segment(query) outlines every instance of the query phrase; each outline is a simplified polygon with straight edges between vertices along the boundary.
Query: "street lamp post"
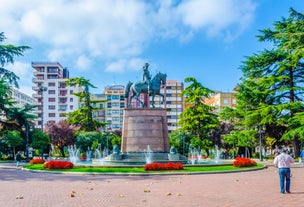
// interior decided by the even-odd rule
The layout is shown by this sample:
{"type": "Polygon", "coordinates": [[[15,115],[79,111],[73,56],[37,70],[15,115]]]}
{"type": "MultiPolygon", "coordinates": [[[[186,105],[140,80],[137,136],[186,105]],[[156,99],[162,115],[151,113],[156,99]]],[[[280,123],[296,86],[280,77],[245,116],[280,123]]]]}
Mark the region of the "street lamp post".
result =
{"type": "Polygon", "coordinates": [[[185,154],[184,150],[185,146],[185,136],[184,133],[182,139],[183,137],[183,157],[185,154]]]}
{"type": "Polygon", "coordinates": [[[262,150],[262,134],[263,130],[262,132],[262,126],[259,126],[259,152],[260,150],[259,155],[259,160],[262,161],[263,161],[262,150]]]}
{"type": "Polygon", "coordinates": [[[44,99],[43,95],[43,92],[48,90],[47,89],[47,88],[43,86],[40,86],[38,90],[38,92],[41,92],[41,129],[43,132],[44,119],[43,115],[44,117],[43,104],[44,106],[43,97],[44,99]]]}
{"type": "Polygon", "coordinates": [[[27,123],[25,127],[26,131],[26,162],[29,162],[29,126],[27,123]]]}

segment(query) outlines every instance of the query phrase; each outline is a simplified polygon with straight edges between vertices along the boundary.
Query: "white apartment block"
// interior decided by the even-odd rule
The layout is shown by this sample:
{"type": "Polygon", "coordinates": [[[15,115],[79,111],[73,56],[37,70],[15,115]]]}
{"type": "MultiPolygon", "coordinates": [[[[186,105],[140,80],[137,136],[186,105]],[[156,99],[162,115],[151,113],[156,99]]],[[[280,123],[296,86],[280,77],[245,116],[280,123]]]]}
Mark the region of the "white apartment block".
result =
{"type": "Polygon", "coordinates": [[[34,75],[33,82],[36,85],[32,88],[36,93],[32,95],[38,106],[35,112],[38,117],[38,119],[35,124],[35,128],[40,128],[43,130],[46,124],[51,123],[55,123],[61,120],[66,119],[65,114],[73,111],[78,109],[78,97],[73,95],[74,92],[79,92],[81,88],[75,87],[66,86],[65,82],[69,77],[69,73],[68,69],[62,67],[60,63],[56,62],[32,62],[32,66],[35,70],[33,74],[34,75]]]}
{"type": "Polygon", "coordinates": [[[36,104],[35,99],[28,95],[27,95],[24,93],[16,89],[12,88],[11,98],[16,102],[14,106],[17,107],[21,108],[22,107],[26,105],[27,104],[31,105],[35,105],[36,104]]]}
{"type": "MultiPolygon", "coordinates": [[[[101,109],[93,112],[94,119],[107,122],[106,131],[122,130],[123,122],[123,115],[126,102],[124,95],[125,95],[125,86],[121,85],[111,85],[104,88],[103,94],[93,94],[92,96],[94,100],[106,100],[106,103],[97,103],[93,106],[101,109]]],[[[168,131],[170,132],[176,130],[178,126],[178,119],[183,110],[183,98],[180,94],[183,89],[183,83],[179,82],[175,80],[167,80],[166,86],[160,90],[163,95],[164,93],[164,103],[160,104],[161,99],[157,95],[155,98],[155,107],[159,107],[167,109],[167,115],[168,131]]],[[[137,108],[141,107],[138,101],[133,98],[131,103],[132,107],[137,108]]],[[[141,94],[139,97],[141,101],[144,101],[145,95],[141,94]]]]}
{"type": "Polygon", "coordinates": [[[155,100],[155,107],[161,107],[166,109],[167,113],[168,132],[170,133],[178,128],[178,120],[180,115],[183,111],[184,107],[183,98],[181,95],[182,90],[184,89],[184,84],[181,82],[176,81],[178,80],[168,80],[166,81],[166,85],[165,87],[161,89],[160,93],[165,95],[165,100],[163,104],[160,104],[161,98],[162,97],[156,97],[155,100]]]}
{"type": "Polygon", "coordinates": [[[104,89],[104,94],[106,98],[106,108],[105,119],[107,123],[108,123],[106,127],[106,131],[109,131],[122,130],[123,122],[123,116],[125,105],[125,96],[124,98],[125,92],[125,86],[121,85],[113,85],[111,86],[106,86],[104,89]]]}
{"type": "MultiPolygon", "coordinates": [[[[22,108],[27,104],[31,105],[35,105],[36,104],[35,99],[34,99],[30,96],[16,89],[12,88],[11,89],[10,97],[14,100],[12,101],[16,102],[14,103],[14,107],[22,108]]],[[[5,117],[1,116],[1,114],[0,112],[0,118],[2,119],[5,117]]],[[[31,113],[30,111],[29,113],[31,113]]],[[[32,113],[34,113],[33,111],[32,113]]]]}

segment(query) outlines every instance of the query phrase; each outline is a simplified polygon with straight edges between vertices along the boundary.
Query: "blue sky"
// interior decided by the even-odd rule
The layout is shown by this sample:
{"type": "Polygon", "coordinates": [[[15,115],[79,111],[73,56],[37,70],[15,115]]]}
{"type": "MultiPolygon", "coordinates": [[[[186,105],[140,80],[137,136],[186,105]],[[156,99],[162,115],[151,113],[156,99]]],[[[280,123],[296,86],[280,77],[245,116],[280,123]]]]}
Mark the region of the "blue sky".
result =
{"type": "Polygon", "coordinates": [[[120,84],[124,85],[129,81],[139,81],[142,77],[142,67],[147,61],[150,65],[150,70],[153,76],[159,71],[167,74],[167,79],[182,81],[187,77],[194,77],[208,89],[224,91],[232,91],[242,74],[239,68],[245,57],[262,50],[270,45],[258,42],[256,37],[261,29],[272,28],[274,22],[289,16],[289,8],[291,7],[304,14],[304,5],[303,0],[161,0],[148,1],[140,0],[54,0],[50,1],[32,0],[2,0],[0,7],[0,31],[4,32],[7,39],[4,44],[26,45],[32,48],[24,53],[24,57],[15,58],[15,64],[6,66],[20,77],[20,90],[30,95],[33,94],[32,87],[33,70],[31,66],[31,61],[54,61],[59,62],[70,70],[70,77],[83,77],[90,80],[97,88],[91,92],[96,93],[101,93],[106,85],[120,84]]]}

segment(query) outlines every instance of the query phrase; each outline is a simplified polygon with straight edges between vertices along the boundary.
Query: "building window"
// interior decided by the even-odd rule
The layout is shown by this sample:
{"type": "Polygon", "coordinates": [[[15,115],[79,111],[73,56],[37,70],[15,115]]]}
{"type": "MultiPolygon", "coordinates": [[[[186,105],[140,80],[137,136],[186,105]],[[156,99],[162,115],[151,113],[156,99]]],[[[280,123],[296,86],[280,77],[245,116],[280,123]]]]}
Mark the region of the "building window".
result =
{"type": "Polygon", "coordinates": [[[112,107],[119,107],[120,105],[120,103],[118,102],[113,102],[112,105],[112,107]]]}
{"type": "Polygon", "coordinates": [[[112,114],[119,114],[119,110],[112,110],[112,114]]]}
{"type": "Polygon", "coordinates": [[[73,105],[70,105],[70,110],[73,110],[73,105]]]}
{"type": "Polygon", "coordinates": [[[55,110],[56,106],[55,108],[55,105],[50,105],[49,104],[48,109],[53,110],[55,110]]]}
{"type": "Polygon", "coordinates": [[[223,101],[224,105],[228,105],[229,102],[228,99],[224,99],[223,101]]]}
{"type": "Polygon", "coordinates": [[[48,98],[48,102],[55,102],[55,98],[48,98]]]}
{"type": "Polygon", "coordinates": [[[55,117],[55,113],[49,113],[48,116],[51,117],[55,117]]]}
{"type": "Polygon", "coordinates": [[[112,100],[119,100],[120,98],[120,96],[118,95],[112,95],[112,100]]]}
{"type": "Polygon", "coordinates": [[[66,84],[64,83],[60,83],[59,88],[65,88],[66,86],[66,84]]]}
{"type": "Polygon", "coordinates": [[[58,72],[58,68],[56,67],[47,67],[47,72],[54,73],[54,72],[58,72]]]}
{"type": "Polygon", "coordinates": [[[55,94],[56,93],[55,90],[48,90],[48,94],[55,94]]]}
{"type": "Polygon", "coordinates": [[[68,106],[62,105],[64,106],[59,106],[59,110],[62,111],[66,111],[67,107],[68,106]]]}
{"type": "Polygon", "coordinates": [[[70,98],[70,102],[73,102],[73,98],[70,98]]]}
{"type": "Polygon", "coordinates": [[[48,86],[52,86],[50,87],[55,86],[55,82],[50,82],[49,81],[48,86]]]}

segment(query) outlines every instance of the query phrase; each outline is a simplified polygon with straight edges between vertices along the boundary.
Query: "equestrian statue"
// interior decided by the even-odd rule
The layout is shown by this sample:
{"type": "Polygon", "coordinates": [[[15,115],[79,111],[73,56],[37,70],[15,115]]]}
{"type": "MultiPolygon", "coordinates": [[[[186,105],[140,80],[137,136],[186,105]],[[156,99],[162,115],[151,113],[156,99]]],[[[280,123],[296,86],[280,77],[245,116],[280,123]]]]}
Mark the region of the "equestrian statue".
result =
{"type": "Polygon", "coordinates": [[[160,93],[161,85],[165,85],[166,83],[166,79],[167,75],[159,72],[152,78],[152,77],[148,68],[150,64],[146,63],[143,67],[143,80],[134,83],[130,81],[127,83],[125,93],[125,97],[127,100],[127,106],[131,108],[132,99],[135,97],[136,100],[140,103],[143,108],[145,107],[143,102],[139,99],[140,94],[148,94],[149,97],[152,96],[151,104],[153,108],[155,108],[155,104],[154,99],[156,95],[158,95],[162,97],[161,105],[164,101],[164,95],[160,93]],[[130,91],[131,93],[129,98],[129,95],[130,91]]]}

